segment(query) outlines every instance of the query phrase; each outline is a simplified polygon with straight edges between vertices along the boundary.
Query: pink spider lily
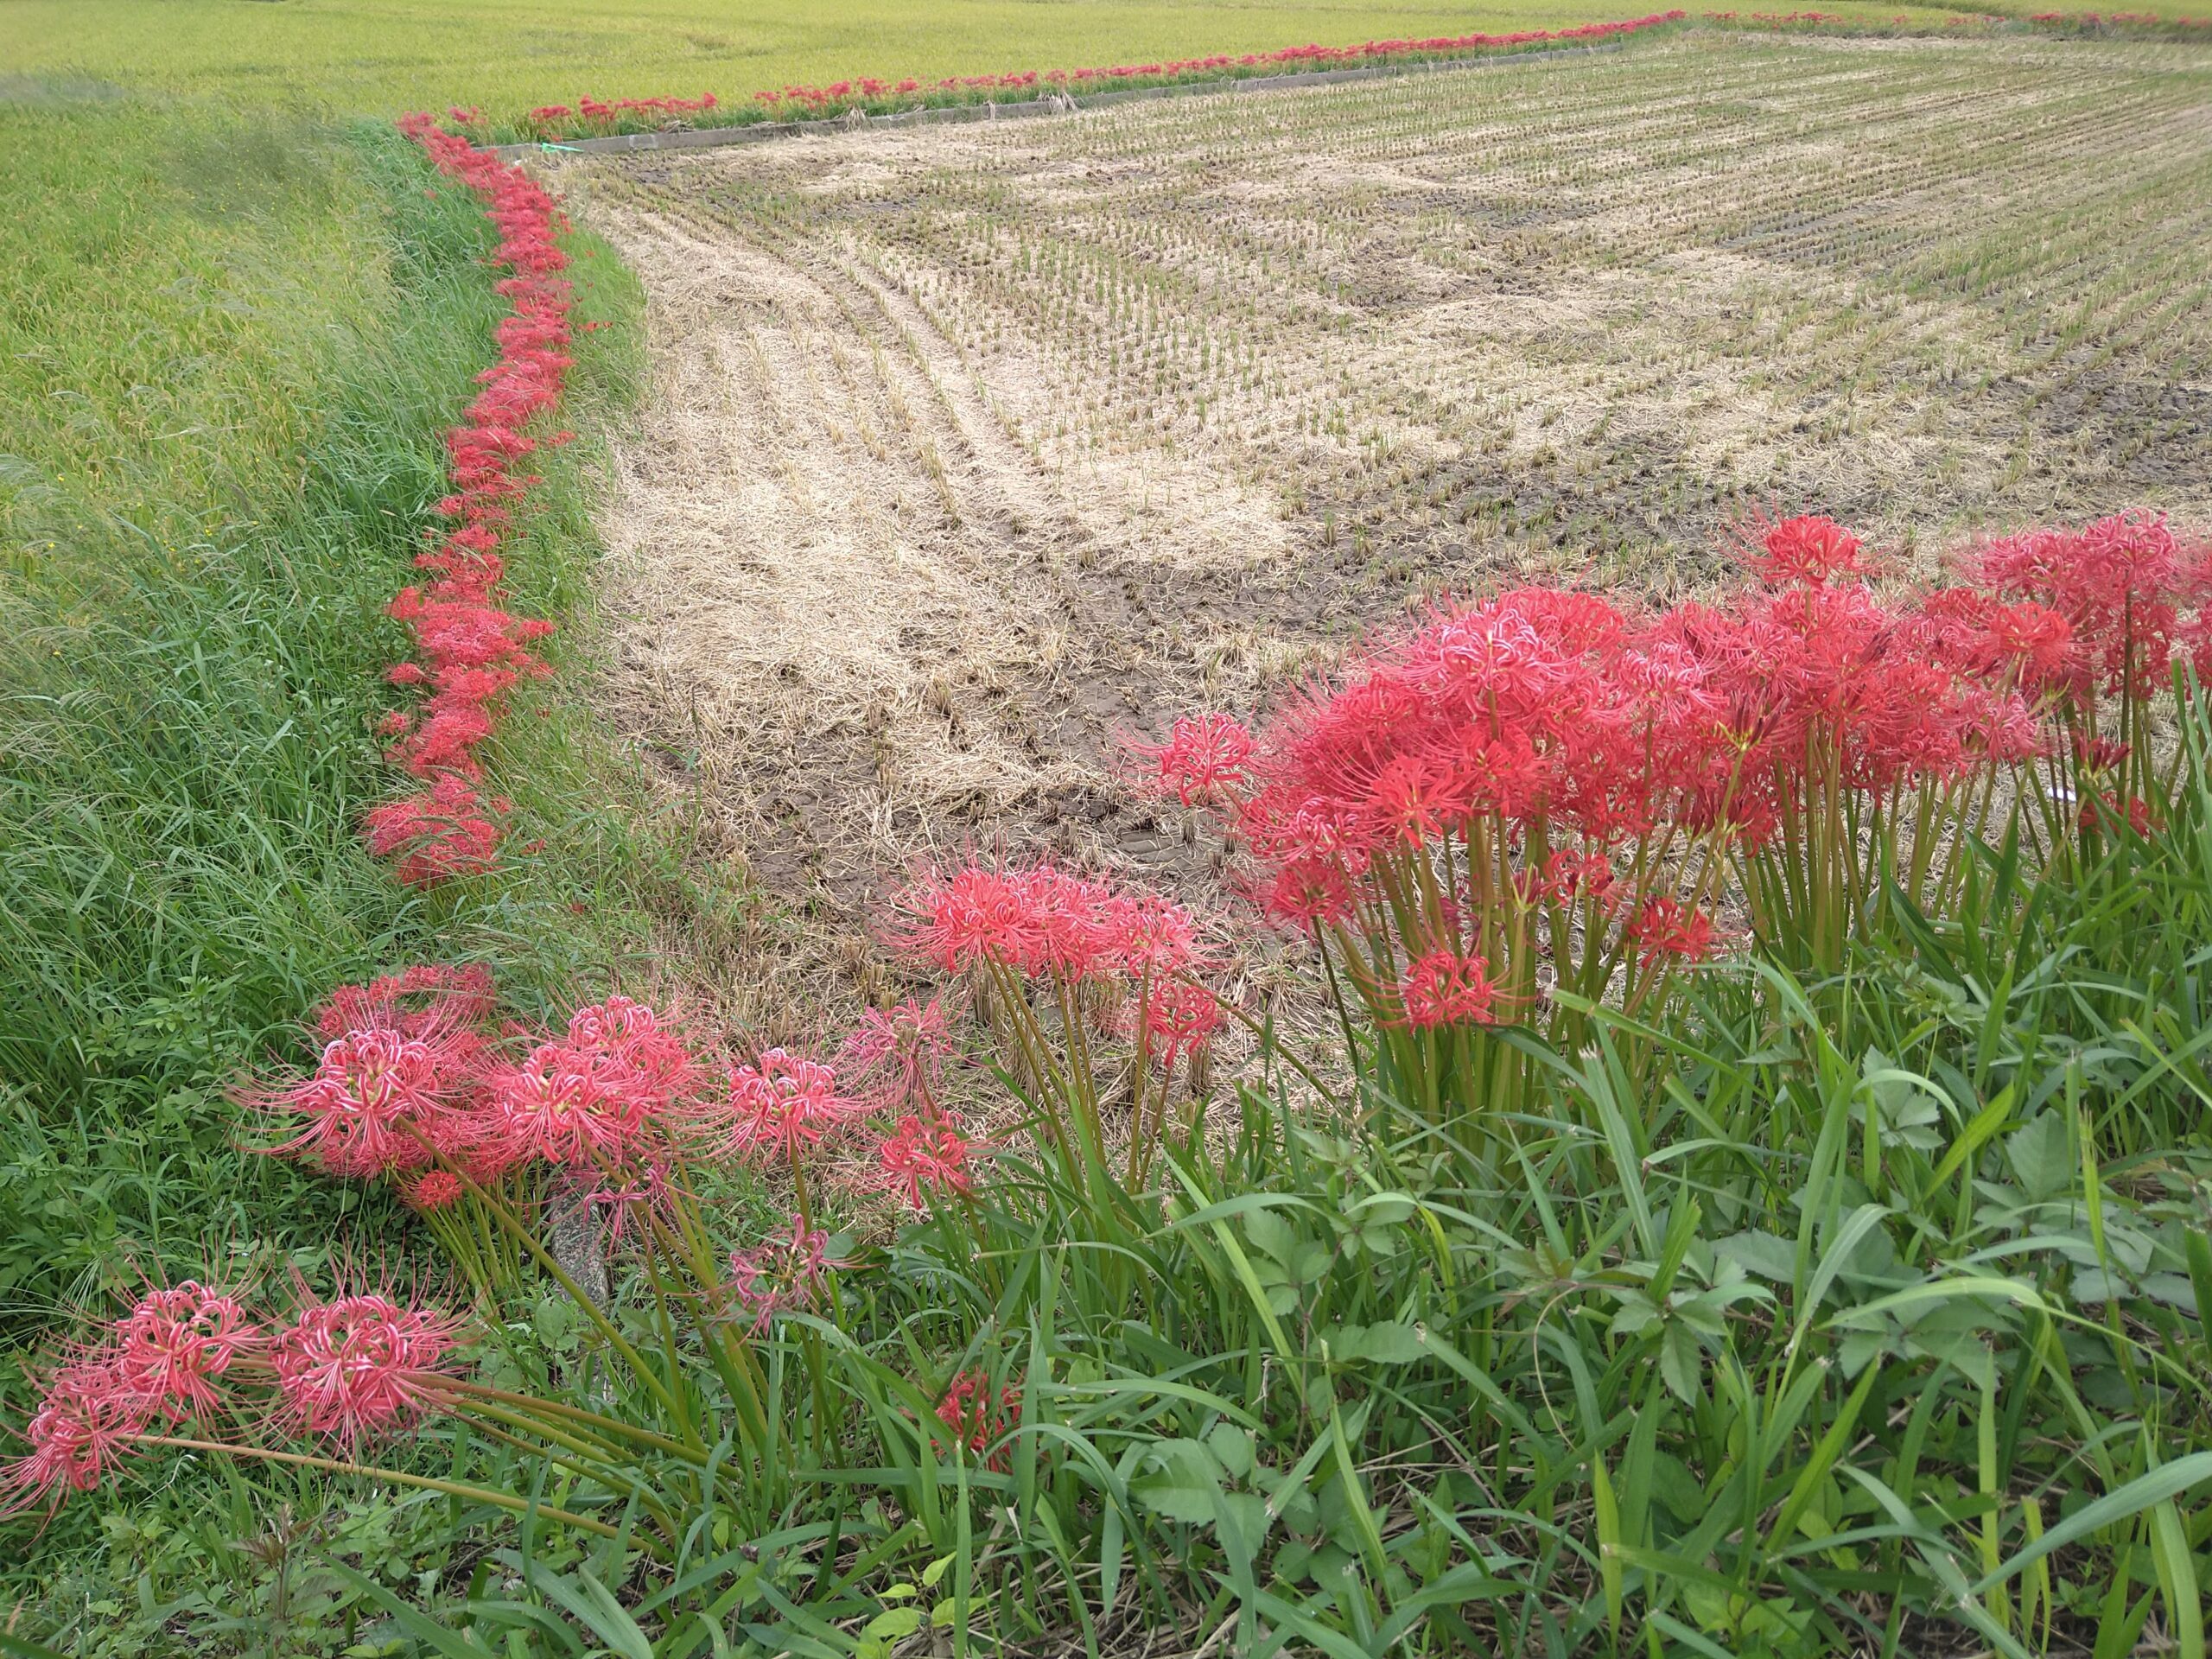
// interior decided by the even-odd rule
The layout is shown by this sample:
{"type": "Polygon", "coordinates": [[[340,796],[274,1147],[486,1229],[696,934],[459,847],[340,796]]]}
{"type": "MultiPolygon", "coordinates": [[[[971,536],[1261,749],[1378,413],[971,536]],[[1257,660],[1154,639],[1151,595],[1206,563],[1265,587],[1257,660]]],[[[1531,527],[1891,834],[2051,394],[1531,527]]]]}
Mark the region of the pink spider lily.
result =
{"type": "Polygon", "coordinates": [[[912,1115],[901,1116],[893,1131],[881,1138],[875,1149],[876,1166],[867,1182],[874,1189],[897,1194],[909,1208],[918,1211],[928,1209],[931,1192],[968,1194],[972,1185],[968,1160],[974,1145],[963,1134],[959,1116],[947,1114],[932,1119],[912,1115]]]}
{"type": "Polygon", "coordinates": [[[217,1383],[238,1359],[258,1357],[265,1343],[264,1333],[232,1294],[188,1279],[174,1287],[150,1288],[114,1327],[114,1373],[118,1388],[174,1420],[214,1410],[221,1402],[217,1383]]]}
{"type": "Polygon", "coordinates": [[[291,1325],[275,1333],[268,1346],[268,1361],[279,1393],[278,1418],[289,1427],[353,1446],[368,1438],[404,1427],[442,1403],[442,1363],[454,1346],[459,1323],[435,1308],[406,1306],[382,1294],[364,1292],[307,1306],[291,1325]]]}
{"type": "Polygon", "coordinates": [[[916,1104],[929,1109],[940,1090],[944,1066],[956,1051],[941,1001],[933,998],[925,1004],[912,998],[887,1010],[866,1009],[840,1049],[838,1068],[850,1080],[857,1096],[878,1109],[899,1110],[916,1104]]]}
{"type": "Polygon", "coordinates": [[[838,1091],[835,1071],[826,1065],[775,1048],[762,1052],[755,1065],[740,1065],[731,1071],[727,1098],[706,1113],[723,1154],[747,1159],[775,1157],[794,1164],[828,1135],[857,1120],[865,1106],[838,1091]]]}

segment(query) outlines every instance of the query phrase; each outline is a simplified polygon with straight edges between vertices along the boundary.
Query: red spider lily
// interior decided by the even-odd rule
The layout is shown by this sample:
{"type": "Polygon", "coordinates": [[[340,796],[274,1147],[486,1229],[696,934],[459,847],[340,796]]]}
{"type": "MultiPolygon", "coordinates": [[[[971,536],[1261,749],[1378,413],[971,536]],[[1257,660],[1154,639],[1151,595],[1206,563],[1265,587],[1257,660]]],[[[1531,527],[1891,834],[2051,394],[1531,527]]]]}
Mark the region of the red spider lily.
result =
{"type": "MultiPolygon", "coordinates": [[[[387,721],[391,760],[428,781],[428,789],[372,811],[365,830],[373,853],[399,859],[397,875],[407,885],[430,886],[493,865],[507,803],[476,793],[477,752],[498,728],[505,696],[519,679],[547,671],[528,646],[551,632],[551,623],[511,615],[494,602],[505,569],[498,550],[518,502],[535,480],[516,468],[541,442],[522,429],[558,404],[569,358],[570,286],[558,276],[568,262],[555,237],[558,217],[551,198],[521,170],[418,114],[399,122],[438,169],[474,193],[501,235],[495,258],[512,273],[496,286],[512,308],[495,331],[499,356],[447,443],[449,475],[456,489],[438,504],[440,513],[459,522],[416,562],[435,577],[426,588],[406,588],[388,608],[413,635],[417,660],[396,665],[387,677],[396,684],[428,684],[432,691],[419,710],[387,721]]],[[[462,127],[477,124],[478,111],[455,108],[449,118],[462,127]]]]}
{"type": "Polygon", "coordinates": [[[774,1155],[795,1163],[803,1152],[818,1144],[826,1135],[856,1120],[865,1106],[837,1091],[835,1071],[826,1065],[775,1048],[761,1053],[756,1065],[734,1067],[726,1101],[706,1113],[706,1121],[718,1132],[719,1149],[727,1155],[752,1159],[774,1155]]]}
{"type": "Polygon", "coordinates": [[[422,1173],[403,1186],[402,1192],[407,1203],[419,1211],[433,1212],[449,1208],[459,1202],[466,1194],[466,1186],[460,1177],[447,1169],[432,1169],[422,1173]]]}
{"type": "Polygon", "coordinates": [[[430,1160],[423,1139],[446,1117],[466,1085],[465,1065],[474,1052],[472,1042],[435,1027],[415,1037],[382,1026],[347,1032],[324,1046],[314,1073],[283,1088],[247,1092],[248,1104],[299,1125],[292,1138],[268,1149],[278,1154],[310,1154],[329,1172],[340,1176],[365,1176],[419,1166],[430,1160]]]}
{"type": "Polygon", "coordinates": [[[1048,863],[1007,869],[971,863],[949,874],[930,870],[896,894],[888,942],[904,953],[950,973],[1000,969],[1024,976],[1049,974],[1071,982],[1101,976],[1133,977],[1185,967],[1193,959],[1195,928],[1182,907],[1154,895],[1129,896],[1048,863]]]}
{"type": "Polygon", "coordinates": [[[946,1114],[931,1119],[910,1114],[900,1117],[894,1130],[881,1139],[876,1148],[877,1166],[868,1183],[876,1190],[897,1193],[913,1211],[928,1208],[927,1189],[966,1194],[971,1188],[967,1160],[974,1145],[962,1135],[958,1115],[946,1114]]]}
{"type": "MultiPolygon", "coordinates": [[[[1150,1000],[1148,989],[1189,972],[1200,960],[1196,924],[1184,907],[1157,895],[1127,893],[1049,863],[1006,868],[972,863],[952,871],[927,870],[895,895],[886,942],[906,955],[949,972],[974,974],[982,1006],[1007,1064],[1039,1109],[1039,1122],[1071,1181],[1086,1184],[1103,1158],[1100,1077],[1090,1039],[1093,1033],[1141,1029],[1122,1024],[1122,1000],[1134,987],[1141,1002],[1150,1000]],[[1056,1020],[1035,1007],[1035,982],[1048,988],[1056,1020]]],[[[1145,1142],[1140,1135],[1130,1141],[1133,1160],[1145,1142]]]]}
{"type": "Polygon", "coordinates": [[[651,1248],[652,1227],[656,1222],[674,1224],[680,1212],[679,1188],[670,1174],[668,1166],[658,1157],[650,1154],[638,1159],[620,1181],[594,1185],[579,1181],[574,1185],[583,1205],[593,1210],[607,1211],[607,1236],[611,1243],[619,1243],[630,1233],[633,1216],[644,1218],[639,1236],[651,1248]]]}
{"type": "Polygon", "coordinates": [[[973,864],[946,875],[933,871],[905,887],[893,899],[894,913],[901,918],[889,940],[905,953],[952,974],[993,964],[1029,972],[1042,962],[1046,940],[1029,893],[1019,880],[998,870],[973,864]]]}
{"type": "MultiPolygon", "coordinates": [[[[1001,1389],[994,1401],[988,1377],[982,1371],[966,1371],[955,1376],[936,1410],[937,1418],[956,1436],[955,1444],[972,1455],[982,1456],[988,1445],[1004,1437],[1018,1421],[1022,1392],[1014,1385],[1001,1389]]],[[[1003,1473],[1008,1465],[1007,1450],[1002,1446],[989,1455],[986,1467],[1003,1473]]]]}
{"type": "MultiPolygon", "coordinates": [[[[927,84],[912,75],[893,82],[875,77],[851,77],[821,86],[797,85],[753,92],[752,100],[772,111],[788,105],[818,115],[863,102],[921,92],[982,95],[1093,83],[1173,82],[1242,71],[1261,72],[1369,64],[1412,58],[1446,58],[1554,43],[1590,41],[1630,35],[1682,21],[1688,14],[1678,9],[1632,20],[1591,23],[1560,29],[1370,41],[1344,48],[1307,43],[1264,53],[1217,53],[1194,57],[1117,65],[945,77],[927,84]]],[[[620,130],[626,115],[644,120],[673,112],[715,107],[711,95],[701,100],[661,99],[601,100],[582,97],[574,107],[554,104],[531,110],[524,124],[533,137],[543,139],[602,134],[620,130]]]]}
{"type": "Polygon", "coordinates": [[[2164,515],[2137,512],[2108,516],[2081,530],[2044,529],[1990,541],[1969,555],[1964,563],[1974,581],[2004,596],[2039,601],[2063,615],[2083,653],[2081,680],[2071,689],[2077,702],[2085,702],[2094,688],[2129,700],[2147,700],[2164,685],[2185,589],[2188,551],[2177,542],[2164,515]]]}
{"type": "Polygon", "coordinates": [[[2081,684],[2081,658],[2069,623],[2060,612],[2032,601],[2008,604],[1975,590],[1955,588],[1938,589],[1923,597],[1911,620],[1918,639],[1931,655],[1970,674],[1992,677],[2037,699],[2066,693],[2081,684]]]}
{"type": "Polygon", "coordinates": [[[2102,829],[2106,824],[2125,822],[2138,837],[2147,837],[2160,825],[2148,802],[2140,797],[2130,797],[2123,805],[2118,796],[2106,791],[2082,804],[2077,817],[2078,828],[2086,832],[2102,829]]]}
{"type": "Polygon", "coordinates": [[[1185,805],[1229,799],[1240,792],[1246,781],[1246,769],[1255,749],[1252,735],[1242,723],[1225,715],[1211,714],[1175,721],[1166,744],[1130,743],[1130,752],[1154,766],[1154,785],[1185,805]]]}
{"type": "Polygon", "coordinates": [[[1656,898],[1646,901],[1630,925],[1629,933],[1639,948],[1640,958],[1647,966],[1666,958],[1694,963],[1710,959],[1716,948],[1714,926],[1709,917],[1670,898],[1656,898]]]}
{"type": "Polygon", "coordinates": [[[696,1067],[681,1036],[652,1007],[618,995],[573,1012],[568,1023],[566,1042],[570,1048],[595,1052],[630,1078],[632,1090],[652,1100],[659,1112],[667,1113],[691,1087],[696,1077],[696,1067]]]}
{"type": "Polygon", "coordinates": [[[476,1152],[499,1169],[531,1158],[575,1168],[648,1160],[669,1146],[697,1072],[682,1038],[652,1007],[620,995],[573,1012],[563,1039],[537,1045],[519,1065],[495,1068],[486,1076],[484,1094],[465,1129],[441,1147],[468,1166],[476,1152]]]}
{"type": "Polygon", "coordinates": [[[152,1406],[148,1396],[125,1382],[112,1355],[98,1355],[64,1364],[49,1377],[40,1406],[22,1433],[30,1449],[0,1471],[0,1488],[8,1497],[0,1514],[15,1514],[37,1505],[51,1514],[71,1492],[91,1491],[104,1482],[131,1452],[146,1427],[152,1406]]]}
{"type": "Polygon", "coordinates": [[[238,1358],[258,1354],[265,1337],[234,1294],[188,1280],[172,1287],[150,1289],[116,1325],[114,1368],[118,1387],[174,1419],[214,1409],[220,1402],[215,1384],[238,1358]]]}
{"type": "Polygon", "coordinates": [[[565,1042],[539,1044],[518,1065],[493,1071],[470,1128],[471,1139],[507,1165],[531,1158],[560,1166],[587,1167],[626,1162],[664,1139],[669,1101],[654,1084],[601,1049],[565,1042]]]}
{"type": "Polygon", "coordinates": [[[1488,964],[1483,957],[1441,948],[1426,953],[1410,963],[1397,989],[1406,1026],[1423,1030],[1457,1025],[1489,1025],[1495,1020],[1499,992],[1488,976],[1488,964]]]}
{"type": "Polygon", "coordinates": [[[315,1015],[315,1029],[326,1042],[353,1030],[383,1027],[418,1039],[443,1041],[450,1056],[474,1042],[473,1028],[489,1019],[494,1004],[494,983],[491,969],[480,965],[417,964],[364,984],[341,986],[332,991],[315,1015]]]}
{"type": "Polygon", "coordinates": [[[429,789],[371,810],[365,823],[370,851],[380,857],[398,856],[397,878],[405,886],[433,887],[457,876],[480,873],[493,867],[502,832],[493,815],[505,812],[508,804],[502,798],[484,798],[459,773],[448,773],[437,779],[429,789]]]}
{"type": "Polygon", "coordinates": [[[1856,536],[1828,518],[1801,515],[1770,525],[1755,524],[1752,545],[1745,556],[1746,564],[1760,580],[1772,586],[1799,584],[1818,587],[1838,576],[1858,576],[1866,573],[1859,561],[1862,545],[1856,536]]]}
{"type": "Polygon", "coordinates": [[[1205,985],[1186,980],[1173,979],[1150,982],[1122,1007],[1121,1020],[1125,1033],[1139,1045],[1140,1051],[1156,1060],[1164,1070],[1172,1071],[1179,1059],[1198,1055],[1206,1048],[1223,1027],[1224,1018],[1219,1001],[1205,985]]]}
{"type": "Polygon", "coordinates": [[[293,1325],[274,1335],[267,1354],[278,1390],[280,1419],[289,1427],[353,1446],[366,1438],[404,1427],[435,1406],[440,1397],[441,1365],[454,1345],[459,1323],[432,1307],[407,1307],[380,1294],[355,1294],[305,1307],[293,1325]]]}
{"type": "Polygon", "coordinates": [[[1601,852],[1562,850],[1553,855],[1545,867],[1544,893],[1547,898],[1555,902],[1570,902],[1586,897],[1603,905],[1615,897],[1618,875],[1611,861],[1601,852]]]}
{"type": "Polygon", "coordinates": [[[779,1313],[795,1307],[810,1310],[817,1307],[827,1270],[848,1265],[827,1256],[828,1234],[810,1227],[804,1217],[793,1215],[780,1231],[771,1231],[753,1248],[734,1251],[729,1259],[729,1291],[752,1316],[751,1331],[755,1333],[766,1327],[779,1313]]]}
{"type": "Polygon", "coordinates": [[[1258,900],[1266,914],[1280,921],[1306,927],[1343,921],[1354,902],[1348,872],[1341,861],[1320,853],[1294,856],[1281,861],[1258,900]]]}
{"type": "Polygon", "coordinates": [[[1198,960],[1194,919],[1183,906],[1155,893],[1130,895],[1109,893],[1091,900],[1095,907],[1087,921],[1090,949],[1084,963],[1090,972],[1116,970],[1137,981],[1186,970],[1198,960]]]}
{"type": "Polygon", "coordinates": [[[929,1108],[940,1089],[944,1067],[956,1052],[942,1002],[933,998],[925,1004],[912,998],[887,1010],[866,1009],[840,1050],[838,1065],[860,1097],[878,1109],[898,1110],[916,1103],[929,1108]]]}

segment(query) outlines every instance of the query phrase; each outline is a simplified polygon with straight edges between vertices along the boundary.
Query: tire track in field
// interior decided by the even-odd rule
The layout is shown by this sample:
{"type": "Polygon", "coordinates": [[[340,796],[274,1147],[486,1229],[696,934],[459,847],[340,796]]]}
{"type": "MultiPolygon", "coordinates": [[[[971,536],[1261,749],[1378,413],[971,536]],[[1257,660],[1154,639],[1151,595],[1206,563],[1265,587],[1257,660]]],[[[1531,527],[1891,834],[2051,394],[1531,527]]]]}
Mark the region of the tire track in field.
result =
{"type": "MultiPolygon", "coordinates": [[[[1131,522],[1116,488],[1057,476],[1011,435],[992,398],[912,302],[854,263],[780,254],[741,238],[705,237],[672,216],[626,207],[594,214],[646,286],[656,384],[635,435],[618,446],[602,611],[613,648],[607,702],[674,793],[690,797],[705,844],[780,901],[782,937],[707,992],[736,1017],[770,1032],[847,981],[864,996],[880,989],[880,968],[860,942],[888,886],[915,860],[1004,848],[1175,885],[1203,907],[1221,904],[1217,857],[1198,844],[1187,813],[1159,813],[1116,778],[1121,739],[1166,708],[1204,696],[1209,658],[1179,629],[1164,595],[1220,572],[1167,569],[1151,552],[1183,527],[1131,522]]],[[[1173,518],[1212,516],[1193,499],[1173,518]]]]}

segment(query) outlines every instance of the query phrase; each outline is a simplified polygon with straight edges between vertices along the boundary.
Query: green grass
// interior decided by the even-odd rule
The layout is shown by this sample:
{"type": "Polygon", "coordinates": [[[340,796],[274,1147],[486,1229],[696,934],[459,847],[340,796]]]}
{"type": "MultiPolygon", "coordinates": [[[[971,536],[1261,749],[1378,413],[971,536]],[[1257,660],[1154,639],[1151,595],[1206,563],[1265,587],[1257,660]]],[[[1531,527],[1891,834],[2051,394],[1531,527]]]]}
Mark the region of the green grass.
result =
{"type": "MultiPolygon", "coordinates": [[[[109,0],[92,10],[67,0],[7,0],[0,73],[65,78],[365,113],[471,104],[507,119],[536,105],[595,97],[715,94],[734,104],[761,90],[864,74],[925,77],[1145,61],[1159,57],[1567,25],[1664,10],[1634,0],[1506,0],[1505,3],[1410,4],[1385,0],[1269,0],[1265,3],[955,0],[918,6],[894,0],[769,0],[743,7],[725,0],[472,0],[467,5],[433,0],[109,0]]],[[[1872,18],[1906,13],[1939,22],[1950,8],[1851,3],[1825,9],[1872,18]]]]}
{"type": "MultiPolygon", "coordinates": [[[[442,485],[441,434],[468,396],[502,307],[480,273],[488,232],[472,200],[429,184],[413,150],[381,124],[344,128],[134,103],[0,111],[17,232],[0,242],[0,394],[11,411],[0,476],[0,925],[1,1166],[0,1288],[21,1325],[97,1281],[130,1276],[130,1254],[200,1258],[208,1239],[266,1237],[277,1248],[326,1249],[334,1199],[239,1152],[227,1084],[265,1056],[330,985],[421,955],[491,956],[543,993],[607,971],[632,933],[633,840],[614,809],[575,804],[616,800],[562,681],[539,699],[550,718],[513,720],[493,764],[522,809],[516,844],[544,838],[546,851],[445,896],[404,894],[359,845],[360,815],[391,786],[371,726],[391,700],[379,672],[406,649],[404,632],[383,616],[442,485]]],[[[514,556],[519,608],[569,619],[583,612],[589,446],[550,457],[545,502],[514,556]]],[[[628,334],[588,334],[575,384],[582,416],[626,395],[628,334]]],[[[595,253],[583,264],[582,316],[628,317],[637,295],[619,265],[595,253]]]]}

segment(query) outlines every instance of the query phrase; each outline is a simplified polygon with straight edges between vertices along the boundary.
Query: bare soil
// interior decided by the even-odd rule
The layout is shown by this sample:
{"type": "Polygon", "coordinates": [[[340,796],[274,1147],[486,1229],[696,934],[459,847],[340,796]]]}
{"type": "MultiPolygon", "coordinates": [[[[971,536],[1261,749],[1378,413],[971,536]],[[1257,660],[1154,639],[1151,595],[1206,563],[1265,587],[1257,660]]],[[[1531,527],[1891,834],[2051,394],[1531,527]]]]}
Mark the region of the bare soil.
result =
{"type": "MultiPolygon", "coordinates": [[[[1183,99],[1060,118],[571,165],[560,176],[576,213],[613,240],[645,283],[656,378],[607,512],[607,703],[707,828],[705,844],[778,901],[770,982],[755,955],[708,993],[772,1027],[887,986],[866,925],[902,868],[969,850],[1042,851],[1226,906],[1230,877],[1218,839],[1130,785],[1120,744],[1201,707],[1259,711],[1335,664],[1353,638],[1446,594],[1542,575],[1661,596],[1713,582],[1726,526],[1752,509],[1828,511],[1884,540],[1906,570],[1974,528],[2151,505],[2212,518],[2212,55],[2159,47],[1889,41],[1748,45],[1700,36],[1655,50],[1308,92],[1183,99]]],[[[1244,963],[1262,993],[1283,968],[1244,963]]]]}

